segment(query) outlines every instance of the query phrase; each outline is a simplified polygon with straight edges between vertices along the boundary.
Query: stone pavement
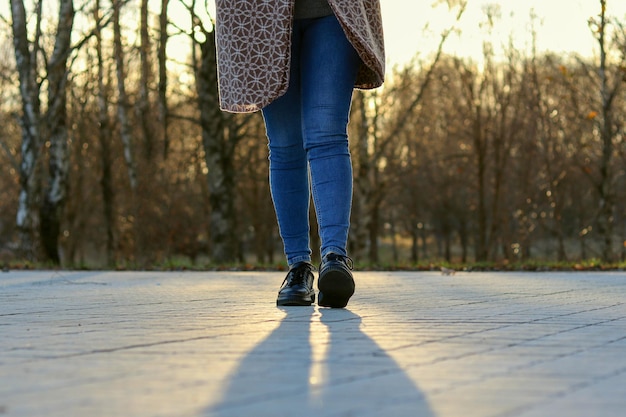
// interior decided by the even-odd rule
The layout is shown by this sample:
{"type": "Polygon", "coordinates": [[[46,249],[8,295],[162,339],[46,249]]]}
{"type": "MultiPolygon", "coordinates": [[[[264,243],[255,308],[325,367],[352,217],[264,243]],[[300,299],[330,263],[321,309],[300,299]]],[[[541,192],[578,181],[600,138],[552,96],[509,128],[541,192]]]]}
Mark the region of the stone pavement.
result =
{"type": "Polygon", "coordinates": [[[622,417],[626,415],[626,273],[460,273],[447,277],[435,272],[356,272],[357,292],[346,310],[305,307],[276,308],[275,296],[284,274],[277,272],[75,272],[25,271],[0,274],[0,416],[126,416],[212,416],[288,416],[533,417],[622,417]]]}

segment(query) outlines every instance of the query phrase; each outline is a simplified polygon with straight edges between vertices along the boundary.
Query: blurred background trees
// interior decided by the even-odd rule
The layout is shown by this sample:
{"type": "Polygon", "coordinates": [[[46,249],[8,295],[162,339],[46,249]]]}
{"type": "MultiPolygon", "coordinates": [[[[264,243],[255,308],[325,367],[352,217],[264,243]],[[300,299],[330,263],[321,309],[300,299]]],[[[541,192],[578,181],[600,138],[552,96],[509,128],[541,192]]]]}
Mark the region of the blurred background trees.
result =
{"type": "MultiPolygon", "coordinates": [[[[203,2],[192,0],[58,0],[54,2],[12,0],[0,19],[0,249],[14,257],[70,266],[106,267],[163,265],[180,258],[199,266],[231,264],[273,264],[282,262],[282,251],[267,182],[267,145],[261,116],[224,114],[218,110],[213,24],[203,2]]],[[[497,6],[486,8],[483,56],[478,60],[447,55],[442,48],[454,25],[441,35],[439,49],[431,56],[418,56],[410,62],[390,69],[385,86],[377,91],[355,91],[350,127],[355,183],[350,252],[361,263],[406,265],[419,262],[530,261],[571,261],[599,258],[606,262],[626,260],[626,37],[622,20],[606,15],[606,1],[598,1],[598,15],[589,17],[590,36],[597,41],[593,59],[519,50],[506,40],[489,35],[489,24],[498,18],[497,6]]],[[[466,2],[447,2],[452,18],[461,19],[466,2]]]]}

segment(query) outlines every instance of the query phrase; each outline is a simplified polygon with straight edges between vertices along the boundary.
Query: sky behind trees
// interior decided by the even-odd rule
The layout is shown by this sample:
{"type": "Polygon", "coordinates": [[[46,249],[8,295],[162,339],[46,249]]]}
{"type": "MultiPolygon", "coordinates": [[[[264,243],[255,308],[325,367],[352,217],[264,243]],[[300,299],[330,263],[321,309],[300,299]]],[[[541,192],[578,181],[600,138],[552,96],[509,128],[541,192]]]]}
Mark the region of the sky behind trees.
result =
{"type": "MultiPolygon", "coordinates": [[[[470,56],[478,60],[482,54],[482,45],[487,31],[484,25],[486,21],[484,9],[489,5],[499,5],[502,16],[495,23],[493,34],[506,43],[512,34],[515,46],[522,49],[529,48],[531,44],[531,11],[536,15],[537,44],[539,51],[574,52],[586,56],[591,56],[597,43],[591,35],[587,19],[599,15],[601,3],[597,0],[500,0],[469,0],[466,10],[458,26],[460,32],[455,36],[450,36],[443,51],[456,56],[470,56]]],[[[390,63],[405,62],[418,53],[427,54],[437,48],[439,33],[449,27],[454,17],[443,4],[433,9],[433,1],[403,0],[381,0],[385,29],[387,53],[390,63]],[[429,25],[429,31],[423,32],[425,25],[429,25]]],[[[626,2],[618,0],[608,0],[607,5],[607,15],[622,18],[626,15],[626,2]]]]}

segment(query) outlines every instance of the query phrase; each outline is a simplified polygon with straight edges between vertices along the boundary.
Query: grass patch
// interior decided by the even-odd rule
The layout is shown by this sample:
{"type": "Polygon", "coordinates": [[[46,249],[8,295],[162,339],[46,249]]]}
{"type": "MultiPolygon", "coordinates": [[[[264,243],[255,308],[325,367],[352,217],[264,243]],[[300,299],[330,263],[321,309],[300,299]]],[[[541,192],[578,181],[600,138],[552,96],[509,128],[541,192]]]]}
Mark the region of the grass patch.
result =
{"type": "MultiPolygon", "coordinates": [[[[400,262],[396,263],[392,262],[355,262],[355,270],[360,271],[436,271],[447,270],[471,272],[476,271],[530,271],[539,272],[562,271],[626,271],[626,261],[607,263],[595,258],[582,261],[561,262],[551,261],[532,260],[521,262],[493,261],[485,262],[469,262],[465,263],[427,260],[416,263],[400,262]]],[[[92,266],[84,263],[60,266],[42,262],[35,262],[20,260],[15,260],[0,266],[4,272],[11,270],[114,270],[123,271],[140,271],[144,270],[159,271],[287,271],[287,264],[283,262],[267,264],[249,262],[245,263],[232,263],[192,262],[189,258],[177,257],[151,264],[142,264],[128,261],[118,263],[110,267],[92,266]]]]}

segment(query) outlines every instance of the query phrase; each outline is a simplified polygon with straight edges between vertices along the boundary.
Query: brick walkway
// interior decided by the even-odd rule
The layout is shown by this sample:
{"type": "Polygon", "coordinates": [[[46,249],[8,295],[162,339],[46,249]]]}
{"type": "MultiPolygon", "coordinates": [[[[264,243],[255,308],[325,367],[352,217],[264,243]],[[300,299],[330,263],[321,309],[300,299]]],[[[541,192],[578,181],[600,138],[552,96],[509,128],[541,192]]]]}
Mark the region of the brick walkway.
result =
{"type": "Polygon", "coordinates": [[[26,272],[0,273],[0,415],[41,417],[246,416],[484,417],[495,416],[520,417],[623,417],[626,413],[626,273],[458,273],[454,276],[412,272],[356,272],[357,293],[345,311],[304,307],[276,308],[274,299],[284,273],[264,272],[26,272]]]}

